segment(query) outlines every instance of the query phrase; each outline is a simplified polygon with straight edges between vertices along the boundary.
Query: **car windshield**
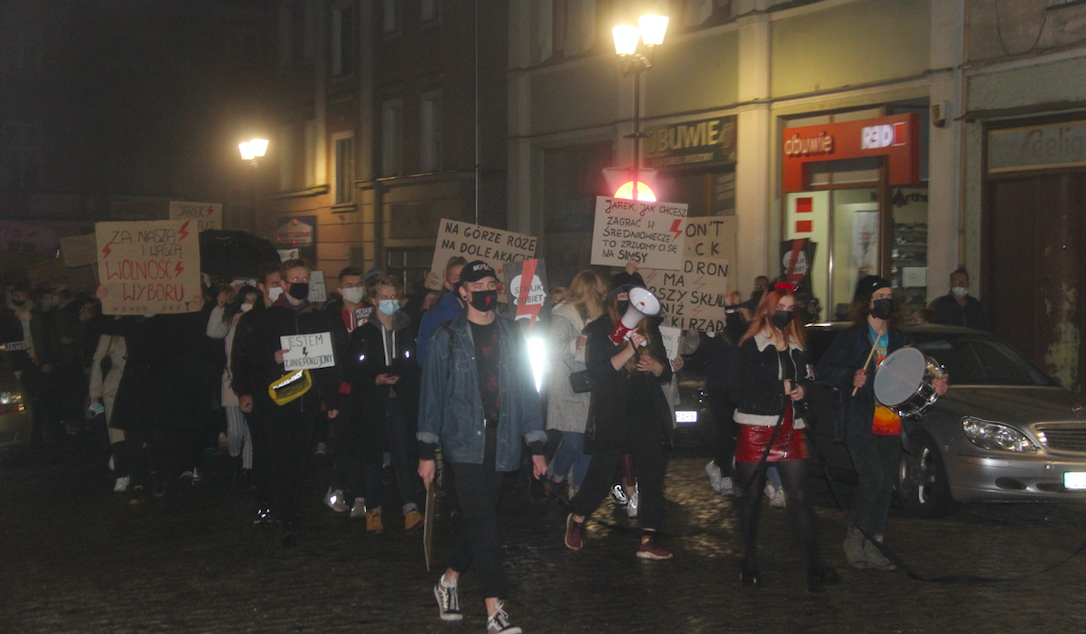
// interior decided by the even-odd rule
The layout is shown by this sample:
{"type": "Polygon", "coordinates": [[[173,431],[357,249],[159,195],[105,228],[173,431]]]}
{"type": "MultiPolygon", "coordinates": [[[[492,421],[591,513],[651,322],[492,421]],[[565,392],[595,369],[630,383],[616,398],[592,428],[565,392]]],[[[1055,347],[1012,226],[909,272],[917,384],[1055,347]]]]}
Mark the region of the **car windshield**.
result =
{"type": "Polygon", "coordinates": [[[949,375],[948,382],[952,385],[1052,386],[1057,383],[1027,359],[1000,340],[993,337],[978,334],[924,333],[910,333],[913,345],[942,364],[949,375]]]}

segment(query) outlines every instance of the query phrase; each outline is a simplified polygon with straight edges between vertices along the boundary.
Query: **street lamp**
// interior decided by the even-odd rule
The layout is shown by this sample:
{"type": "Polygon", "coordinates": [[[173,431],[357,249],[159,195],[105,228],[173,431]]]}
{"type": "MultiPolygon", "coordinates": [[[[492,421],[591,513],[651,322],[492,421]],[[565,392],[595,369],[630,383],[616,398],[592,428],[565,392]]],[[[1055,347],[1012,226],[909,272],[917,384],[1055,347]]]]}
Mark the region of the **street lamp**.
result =
{"type": "Polygon", "coordinates": [[[262,158],[265,154],[269,143],[267,139],[254,138],[249,141],[239,143],[239,149],[243,160],[249,161],[254,168],[258,167],[258,159],[262,158]]]}
{"type": "Polygon", "coordinates": [[[640,75],[646,70],[652,67],[655,47],[662,44],[666,31],[669,17],[655,13],[648,13],[638,18],[636,26],[628,24],[618,25],[612,29],[616,52],[619,57],[624,76],[634,75],[634,132],[626,138],[634,138],[634,160],[631,199],[640,200],[638,191],[640,172],[640,140],[642,136],[640,129],[640,75]]]}

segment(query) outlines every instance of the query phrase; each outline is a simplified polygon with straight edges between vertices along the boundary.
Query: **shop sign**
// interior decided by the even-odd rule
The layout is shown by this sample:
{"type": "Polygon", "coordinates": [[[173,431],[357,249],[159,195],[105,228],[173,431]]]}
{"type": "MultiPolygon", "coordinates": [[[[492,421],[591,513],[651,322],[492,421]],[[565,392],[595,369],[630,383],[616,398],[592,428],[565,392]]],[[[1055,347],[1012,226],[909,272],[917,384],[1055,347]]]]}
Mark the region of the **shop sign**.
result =
{"type": "Polygon", "coordinates": [[[1086,122],[1066,123],[1034,126],[990,131],[988,138],[988,173],[1086,166],[1086,122]]]}
{"type": "Polygon", "coordinates": [[[660,169],[680,169],[733,164],[736,160],[736,116],[724,116],[709,119],[646,127],[642,132],[646,167],[660,169]]]}
{"type": "Polygon", "coordinates": [[[919,119],[914,113],[854,121],[785,129],[782,151],[783,159],[783,191],[790,192],[806,190],[809,182],[806,166],[809,162],[886,156],[889,185],[911,185],[919,182],[919,119]]]}

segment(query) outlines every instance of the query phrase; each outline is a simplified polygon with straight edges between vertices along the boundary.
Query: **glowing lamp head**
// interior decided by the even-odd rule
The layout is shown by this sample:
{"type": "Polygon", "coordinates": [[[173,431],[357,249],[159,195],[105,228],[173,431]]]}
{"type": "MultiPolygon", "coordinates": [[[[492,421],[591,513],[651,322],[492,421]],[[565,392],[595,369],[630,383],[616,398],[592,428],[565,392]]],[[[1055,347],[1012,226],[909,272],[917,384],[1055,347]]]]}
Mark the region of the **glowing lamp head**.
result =
{"type": "MultiPolygon", "coordinates": [[[[653,190],[645,183],[639,181],[637,192],[637,200],[643,202],[656,202],[657,198],[653,190]]],[[[624,199],[633,200],[633,180],[620,186],[616,191],[613,197],[619,199],[624,199]]]]}
{"type": "Polygon", "coordinates": [[[669,20],[667,16],[652,14],[642,15],[638,20],[640,34],[646,46],[654,46],[662,44],[665,35],[669,20]]]}
{"type": "Polygon", "coordinates": [[[254,160],[264,156],[268,147],[269,141],[265,139],[254,138],[249,141],[240,143],[239,148],[243,160],[254,160]]]}
{"type": "Polygon", "coordinates": [[[617,55],[623,56],[633,55],[636,51],[641,35],[641,30],[638,26],[624,25],[620,25],[613,28],[612,32],[617,55]]]}

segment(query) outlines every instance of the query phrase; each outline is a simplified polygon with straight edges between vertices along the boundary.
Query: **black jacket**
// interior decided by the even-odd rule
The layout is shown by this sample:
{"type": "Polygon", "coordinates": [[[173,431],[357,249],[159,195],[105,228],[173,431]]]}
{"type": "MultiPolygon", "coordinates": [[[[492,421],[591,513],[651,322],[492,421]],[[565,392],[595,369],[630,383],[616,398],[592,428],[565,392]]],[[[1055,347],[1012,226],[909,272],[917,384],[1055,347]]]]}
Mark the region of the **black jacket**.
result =
{"type": "MultiPolygon", "coordinates": [[[[232,368],[232,387],[239,396],[252,396],[256,401],[273,406],[267,390],[270,384],[285,374],[283,364],[275,362],[274,353],[281,349],[280,336],[301,334],[314,334],[331,331],[331,326],[325,314],[317,311],[307,304],[299,312],[288,306],[285,300],[281,299],[270,307],[260,311],[249,311],[239,323],[231,356],[232,368]]],[[[339,370],[335,366],[310,371],[315,385],[304,397],[288,405],[298,404],[303,409],[318,407],[318,401],[323,401],[329,409],[338,409],[339,370]]]]}
{"type": "Polygon", "coordinates": [[[598,451],[618,449],[627,450],[646,443],[671,444],[671,415],[660,384],[670,383],[672,372],[659,330],[654,325],[650,331],[649,349],[664,369],[659,377],[640,372],[630,375],[625,368],[614,370],[610,359],[621,350],[622,346],[616,345],[608,337],[614,325],[605,314],[587,325],[586,364],[593,386],[585,440],[585,451],[590,454],[598,451]]]}
{"type": "MultiPolygon", "coordinates": [[[[871,430],[875,406],[874,385],[876,357],[872,354],[867,367],[868,382],[853,395],[853,378],[870,352],[872,344],[868,326],[865,322],[838,333],[833,342],[817,364],[817,373],[820,379],[830,384],[837,393],[837,406],[835,430],[835,439],[844,440],[847,428],[871,430]]],[[[907,345],[906,335],[901,331],[891,327],[888,332],[887,355],[907,345]]]]}
{"type": "MultiPolygon", "coordinates": [[[[733,357],[733,364],[729,384],[731,397],[737,408],[737,414],[749,414],[757,416],[778,417],[783,413],[786,396],[783,381],[780,377],[780,362],[777,349],[759,336],[742,341],[733,357]],[[766,344],[759,350],[759,342],[766,344]]],[[[795,366],[797,383],[809,391],[814,371],[810,368],[806,349],[791,346],[789,352],[795,366]]],[[[793,403],[796,418],[801,417],[803,413],[801,405],[793,403]]]]}
{"type": "Polygon", "coordinates": [[[386,363],[383,328],[376,318],[355,329],[347,346],[344,379],[350,383],[350,424],[360,424],[367,430],[366,437],[384,440],[385,434],[385,409],[390,393],[394,391],[398,402],[403,409],[404,421],[410,428],[410,437],[414,438],[417,428],[419,389],[422,372],[415,360],[416,352],[416,342],[411,332],[409,319],[406,314],[399,311],[394,319],[395,351],[390,363],[386,363]],[[379,374],[399,374],[399,379],[394,386],[378,386],[375,379],[379,374]]]}

